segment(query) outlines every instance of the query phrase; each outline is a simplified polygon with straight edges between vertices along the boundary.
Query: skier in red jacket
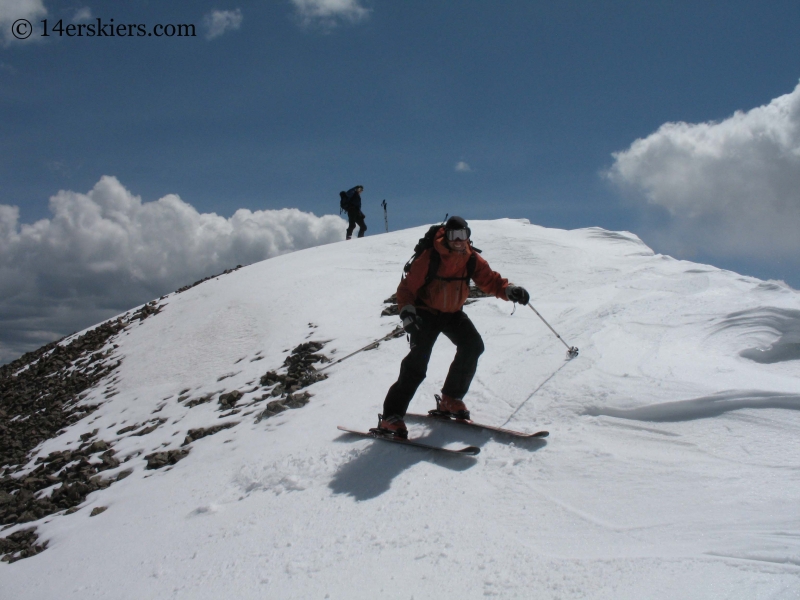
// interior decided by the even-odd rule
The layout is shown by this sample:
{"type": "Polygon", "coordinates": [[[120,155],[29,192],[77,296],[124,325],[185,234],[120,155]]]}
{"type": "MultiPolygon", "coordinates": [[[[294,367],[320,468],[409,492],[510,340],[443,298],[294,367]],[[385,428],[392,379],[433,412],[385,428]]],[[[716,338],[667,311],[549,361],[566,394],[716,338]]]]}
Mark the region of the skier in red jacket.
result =
{"type": "Polygon", "coordinates": [[[469,413],[463,401],[476,371],[478,359],[484,350],[483,340],[462,308],[469,295],[469,277],[484,292],[505,300],[527,304],[530,296],[525,289],[511,284],[499,274],[491,269],[487,261],[470,246],[471,231],[463,218],[453,215],[434,236],[433,247],[425,250],[412,264],[408,275],[401,280],[397,290],[397,299],[403,325],[410,338],[410,352],[402,361],[398,380],[390,388],[385,399],[378,430],[406,439],[408,433],[403,418],[418,387],[425,378],[428,364],[434,344],[441,332],[457,346],[457,351],[442,389],[441,399],[437,398],[437,411],[461,419],[469,419],[469,413]],[[439,265],[430,281],[426,284],[433,253],[438,253],[439,265]]]}

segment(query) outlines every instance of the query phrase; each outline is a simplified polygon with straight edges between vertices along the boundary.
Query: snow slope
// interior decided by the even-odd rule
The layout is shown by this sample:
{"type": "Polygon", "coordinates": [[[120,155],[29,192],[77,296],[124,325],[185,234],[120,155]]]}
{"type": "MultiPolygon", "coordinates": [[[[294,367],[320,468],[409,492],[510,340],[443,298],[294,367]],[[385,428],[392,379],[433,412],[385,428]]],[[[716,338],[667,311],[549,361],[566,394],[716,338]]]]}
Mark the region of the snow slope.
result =
{"type": "MultiPolygon", "coordinates": [[[[176,598],[788,598],[800,598],[800,293],[782,285],[655,254],[634,235],[593,228],[571,231],[544,229],[521,220],[472,221],[473,239],[493,268],[530,291],[533,305],[581,355],[569,362],[564,347],[530,309],[483,298],[465,308],[487,344],[467,401],[475,419],[524,430],[550,429],[547,441],[518,442],[452,425],[409,422],[412,434],[433,443],[481,446],[478,458],[452,457],[339,434],[336,425],[371,428],[408,347],[404,338],[390,340],[328,369],[329,378],[310,386],[311,403],[258,422],[261,375],[279,368],[290,350],[306,340],[328,341],[321,352],[335,359],[391,332],[398,318],[379,316],[423,227],[305,250],[255,264],[162,300],[165,309],[117,339],[123,361],[110,400],[100,387],[85,402],[104,401],[98,411],[39,449],[39,456],[77,444],[79,435],[99,428],[98,439],[109,440],[134,474],[91,496],[76,514],[49,517],[35,524],[50,548],[35,557],[0,566],[0,598],[176,598]],[[144,454],[179,447],[189,429],[228,422],[240,424],[192,443],[190,454],[170,469],[145,470],[144,454]],[[244,390],[240,413],[220,418],[218,392],[244,390]],[[117,435],[122,426],[167,419],[148,436],[117,435]],[[188,408],[185,399],[211,394],[213,401],[188,408]],[[109,509],[90,518],[97,506],[109,509]]],[[[442,336],[411,411],[431,409],[454,351],[442,336]]]]}

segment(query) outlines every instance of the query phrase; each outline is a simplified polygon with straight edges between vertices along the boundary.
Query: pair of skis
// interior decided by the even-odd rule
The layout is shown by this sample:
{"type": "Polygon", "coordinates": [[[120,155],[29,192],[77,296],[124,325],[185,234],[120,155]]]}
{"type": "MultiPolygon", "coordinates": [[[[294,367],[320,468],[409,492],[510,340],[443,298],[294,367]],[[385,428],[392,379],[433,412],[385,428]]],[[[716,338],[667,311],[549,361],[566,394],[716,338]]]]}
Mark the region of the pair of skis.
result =
{"type": "MultiPolygon", "coordinates": [[[[412,439],[399,438],[382,432],[376,429],[372,429],[367,432],[349,429],[338,425],[339,430],[358,436],[381,440],[435,451],[450,454],[473,456],[480,453],[480,449],[476,446],[468,446],[458,449],[453,449],[425,443],[412,439]]],[[[525,439],[544,438],[549,435],[549,431],[540,431],[533,433],[527,433],[475,422],[470,420],[456,419],[434,411],[427,414],[407,413],[408,417],[449,422],[487,431],[498,433],[512,437],[525,439]]]]}

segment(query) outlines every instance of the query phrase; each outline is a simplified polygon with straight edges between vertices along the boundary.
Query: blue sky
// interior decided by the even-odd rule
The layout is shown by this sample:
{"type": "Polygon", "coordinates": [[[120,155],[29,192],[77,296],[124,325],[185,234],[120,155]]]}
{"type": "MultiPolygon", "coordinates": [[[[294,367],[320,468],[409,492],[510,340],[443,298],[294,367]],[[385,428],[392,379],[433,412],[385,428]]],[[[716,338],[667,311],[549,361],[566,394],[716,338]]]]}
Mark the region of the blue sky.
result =
{"type": "MultiPolygon", "coordinates": [[[[61,190],[86,195],[107,175],[145,204],[173,194],[199,213],[230,217],[239,209],[258,211],[296,208],[319,216],[338,212],[338,191],[362,183],[369,234],[383,230],[380,200],[387,199],[392,230],[433,222],[450,212],[472,219],[523,217],[543,226],[567,228],[594,226],[635,232],[658,251],[800,286],[792,240],[774,248],[769,222],[742,245],[725,243],[740,230],[725,216],[743,212],[721,200],[698,217],[691,206],[720,188],[674,190],[646,168],[676,162],[651,148],[684,148],[689,169],[706,133],[694,128],[683,137],[659,129],[667,123],[724,123],[738,111],[749,112],[794,92],[800,77],[800,3],[796,1],[610,2],[311,0],[74,3],[51,0],[2,0],[0,50],[0,205],[19,208],[12,229],[53,217],[49,200],[61,190]],[[41,37],[42,18],[50,23],[103,23],[196,24],[197,37],[41,37]],[[31,39],[20,43],[8,34],[19,13],[35,25],[31,39]],[[637,155],[631,146],[640,137],[654,143],[637,155]],[[709,222],[717,235],[704,235],[709,222]]],[[[773,206],[790,206],[782,222],[794,221],[800,208],[800,194],[792,189],[800,168],[798,133],[780,142],[782,178],[773,206]]],[[[786,118],[770,128],[778,138],[795,125],[792,95],[786,118]]],[[[741,172],[741,166],[725,161],[707,167],[725,183],[724,169],[741,172]]],[[[733,155],[749,152],[754,115],[733,155]]],[[[757,188],[740,202],[762,196],[757,188]]],[[[747,164],[766,162],[760,154],[747,164]]]]}

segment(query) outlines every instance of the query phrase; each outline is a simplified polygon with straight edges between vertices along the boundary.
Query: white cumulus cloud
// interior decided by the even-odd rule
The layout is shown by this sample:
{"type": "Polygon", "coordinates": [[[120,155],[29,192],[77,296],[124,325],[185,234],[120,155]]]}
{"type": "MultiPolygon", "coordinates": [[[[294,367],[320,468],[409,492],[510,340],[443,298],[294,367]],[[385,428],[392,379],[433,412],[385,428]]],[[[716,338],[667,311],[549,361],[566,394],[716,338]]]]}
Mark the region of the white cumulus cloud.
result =
{"type": "Polygon", "coordinates": [[[338,20],[347,20],[351,22],[356,22],[366,18],[370,11],[362,6],[359,0],[292,0],[298,14],[305,24],[318,23],[327,27],[335,26],[338,20]]]}
{"type": "Polygon", "coordinates": [[[93,17],[90,7],[83,7],[78,9],[73,17],[73,22],[83,22],[91,20],[93,17]]]}
{"type": "Polygon", "coordinates": [[[215,10],[208,14],[204,18],[204,23],[206,30],[206,38],[210,40],[221,36],[226,32],[239,29],[243,19],[241,11],[238,7],[235,11],[223,11],[215,10]]]}
{"type": "Polygon", "coordinates": [[[455,171],[460,172],[467,172],[471,171],[471,168],[469,164],[463,161],[459,161],[455,166],[455,171]]]}
{"type": "Polygon", "coordinates": [[[245,265],[289,252],[344,239],[346,224],[338,215],[317,216],[294,209],[254,211],[240,209],[229,218],[200,212],[174,194],[146,203],[126,189],[115,177],[104,176],[87,194],[63,190],[50,199],[51,217],[32,224],[19,224],[19,208],[0,203],[0,363],[11,360],[22,353],[200,279],[240,264],[245,265]]]}
{"type": "Polygon", "coordinates": [[[634,196],[667,211],[669,223],[657,236],[660,244],[668,251],[687,256],[698,252],[721,257],[752,258],[759,260],[781,259],[800,262],[800,107],[800,84],[790,93],[776,98],[766,105],[736,113],[721,122],[691,123],[667,123],[645,138],[636,140],[628,149],[614,154],[614,163],[606,176],[634,196]]]}
{"type": "MultiPolygon", "coordinates": [[[[42,0],[0,0],[0,32],[4,45],[6,45],[17,40],[12,33],[12,27],[15,22],[20,19],[25,19],[31,23],[35,29],[38,24],[37,21],[47,15],[47,10],[44,5],[42,0]]],[[[34,40],[40,37],[34,32],[27,40],[34,40]]]]}

